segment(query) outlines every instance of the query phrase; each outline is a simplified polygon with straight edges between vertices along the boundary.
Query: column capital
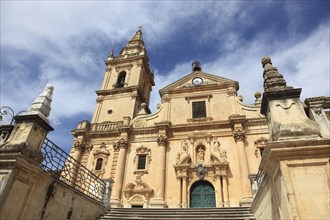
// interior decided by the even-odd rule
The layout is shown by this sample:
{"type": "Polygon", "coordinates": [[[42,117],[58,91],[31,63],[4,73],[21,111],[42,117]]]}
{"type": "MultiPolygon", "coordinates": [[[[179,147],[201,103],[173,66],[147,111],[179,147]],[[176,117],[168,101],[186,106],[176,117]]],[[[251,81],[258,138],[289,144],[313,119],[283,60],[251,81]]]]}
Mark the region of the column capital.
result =
{"type": "Polygon", "coordinates": [[[117,149],[124,148],[122,149],[127,149],[129,144],[129,141],[124,139],[125,138],[121,138],[121,139],[117,141],[114,145],[114,148],[117,149]]]}
{"type": "Polygon", "coordinates": [[[74,145],[74,149],[82,152],[86,149],[86,144],[82,143],[79,141],[75,141],[74,145]]]}
{"type": "Polygon", "coordinates": [[[159,146],[166,146],[168,143],[168,137],[165,135],[161,135],[157,138],[157,142],[159,146]]]}
{"type": "Polygon", "coordinates": [[[245,139],[245,131],[239,130],[235,131],[233,131],[233,136],[235,140],[235,142],[242,141],[246,140],[245,139]]]}

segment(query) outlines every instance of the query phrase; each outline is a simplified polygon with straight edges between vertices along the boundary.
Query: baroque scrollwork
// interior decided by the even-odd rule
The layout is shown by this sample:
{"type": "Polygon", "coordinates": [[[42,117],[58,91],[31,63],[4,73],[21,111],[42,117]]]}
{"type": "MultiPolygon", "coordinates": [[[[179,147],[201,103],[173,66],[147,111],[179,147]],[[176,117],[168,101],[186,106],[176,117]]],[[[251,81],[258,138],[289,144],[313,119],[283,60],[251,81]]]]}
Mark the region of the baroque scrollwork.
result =
{"type": "Polygon", "coordinates": [[[162,97],[162,101],[165,102],[169,102],[171,100],[171,96],[168,94],[164,94],[162,97]]]}

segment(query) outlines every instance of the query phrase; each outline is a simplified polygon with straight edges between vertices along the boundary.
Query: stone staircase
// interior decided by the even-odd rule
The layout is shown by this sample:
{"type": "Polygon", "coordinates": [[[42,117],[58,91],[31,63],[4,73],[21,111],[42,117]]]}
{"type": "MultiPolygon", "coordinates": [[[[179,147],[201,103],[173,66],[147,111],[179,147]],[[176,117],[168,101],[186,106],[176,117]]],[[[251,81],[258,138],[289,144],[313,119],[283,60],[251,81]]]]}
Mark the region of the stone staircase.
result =
{"type": "Polygon", "coordinates": [[[251,211],[249,207],[233,207],[229,208],[197,208],[177,209],[173,208],[165,209],[128,208],[114,208],[98,218],[96,220],[104,220],[109,219],[124,220],[137,219],[150,220],[152,219],[159,220],[175,219],[180,220],[188,219],[211,220],[255,220],[255,218],[251,211]]]}

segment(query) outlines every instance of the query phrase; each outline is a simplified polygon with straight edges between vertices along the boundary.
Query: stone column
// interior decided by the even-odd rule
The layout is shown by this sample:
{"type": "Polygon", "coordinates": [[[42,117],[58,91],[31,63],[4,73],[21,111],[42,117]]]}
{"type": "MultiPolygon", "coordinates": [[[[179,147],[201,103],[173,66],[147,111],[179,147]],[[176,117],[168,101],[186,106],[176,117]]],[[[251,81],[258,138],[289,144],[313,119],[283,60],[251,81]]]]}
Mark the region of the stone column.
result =
{"type": "Polygon", "coordinates": [[[215,201],[217,201],[216,205],[217,203],[216,207],[223,207],[223,198],[222,200],[223,194],[222,185],[221,181],[221,177],[220,175],[216,175],[216,180],[218,183],[219,190],[218,188],[218,190],[216,189],[218,193],[217,194],[217,200],[215,201]]]}
{"type": "Polygon", "coordinates": [[[182,208],[187,208],[187,178],[188,177],[184,176],[182,178],[182,184],[183,182],[182,187],[182,208]]]}
{"type": "Polygon", "coordinates": [[[241,130],[237,130],[233,132],[233,136],[235,140],[238,150],[239,163],[241,178],[241,190],[243,197],[240,202],[241,207],[242,206],[246,206],[250,205],[252,201],[250,184],[249,177],[249,171],[247,159],[245,150],[245,146],[244,142],[245,138],[245,132],[241,130]]]}
{"type": "Polygon", "coordinates": [[[224,207],[230,207],[229,198],[228,191],[228,187],[227,176],[222,176],[222,185],[224,202],[224,207]]]}
{"type": "Polygon", "coordinates": [[[158,163],[156,167],[156,172],[157,176],[155,178],[158,182],[158,186],[155,191],[155,196],[150,203],[151,208],[161,208],[165,207],[165,189],[166,161],[166,148],[168,143],[168,139],[166,135],[161,135],[157,138],[157,142],[159,147],[159,159],[158,163]]]}
{"type": "Polygon", "coordinates": [[[81,161],[81,155],[85,147],[86,146],[78,141],[77,140],[74,144],[74,148],[75,150],[73,156],[74,161],[70,160],[70,158],[68,158],[68,162],[67,162],[66,166],[68,166],[67,168],[72,170],[72,175],[68,175],[70,176],[66,178],[69,178],[70,182],[70,184],[74,186],[76,183],[78,173],[79,169],[80,159],[81,161]]]}
{"type": "Polygon", "coordinates": [[[114,147],[118,149],[119,151],[118,158],[114,180],[114,183],[112,193],[112,197],[110,202],[112,207],[119,207],[120,203],[123,181],[125,169],[126,157],[126,153],[129,142],[123,138],[121,140],[117,141],[117,142],[114,147]]]}

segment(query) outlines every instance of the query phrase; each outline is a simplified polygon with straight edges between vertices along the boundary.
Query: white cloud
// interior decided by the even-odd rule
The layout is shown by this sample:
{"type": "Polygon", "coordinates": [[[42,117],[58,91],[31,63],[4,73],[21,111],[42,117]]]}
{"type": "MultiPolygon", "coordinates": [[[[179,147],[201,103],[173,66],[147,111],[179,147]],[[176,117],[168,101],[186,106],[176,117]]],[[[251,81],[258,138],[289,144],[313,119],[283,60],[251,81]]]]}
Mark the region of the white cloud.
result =
{"type": "MultiPolygon", "coordinates": [[[[303,96],[329,95],[329,34],[328,29],[329,23],[325,23],[307,36],[297,34],[293,30],[289,39],[283,39],[271,28],[262,29],[247,41],[244,37],[245,32],[258,25],[258,19],[274,6],[273,2],[251,4],[237,1],[215,2],[161,2],[75,1],[43,1],[1,1],[1,47],[2,65],[6,67],[6,71],[1,73],[1,105],[10,105],[17,111],[27,109],[29,105],[42,90],[47,82],[55,84],[51,117],[52,123],[60,123],[78,114],[92,113],[95,106],[95,91],[101,87],[105,66],[103,61],[112,49],[121,49],[134,33],[138,26],[142,25],[148,51],[158,49],[169,41],[177,38],[177,33],[182,29],[189,31],[191,39],[201,45],[214,41],[218,51],[214,60],[203,63],[203,71],[239,81],[240,85],[239,93],[243,95],[246,102],[252,103],[254,99],[253,95],[255,91],[262,91],[262,69],[260,61],[263,56],[269,55],[286,79],[289,86],[303,87],[303,96]],[[37,66],[31,69],[32,62],[37,66]]],[[[191,60],[188,62],[178,62],[173,69],[168,72],[156,70],[156,85],[152,90],[151,107],[155,112],[157,102],[160,102],[158,90],[191,72],[191,60]]],[[[286,11],[292,31],[301,21],[290,15],[291,10],[286,11]]]]}

